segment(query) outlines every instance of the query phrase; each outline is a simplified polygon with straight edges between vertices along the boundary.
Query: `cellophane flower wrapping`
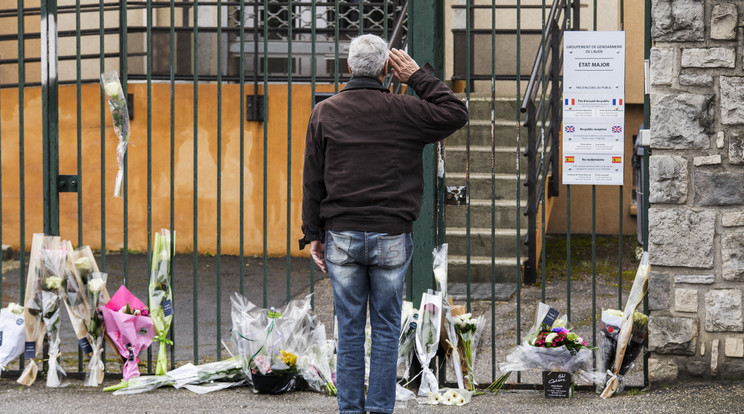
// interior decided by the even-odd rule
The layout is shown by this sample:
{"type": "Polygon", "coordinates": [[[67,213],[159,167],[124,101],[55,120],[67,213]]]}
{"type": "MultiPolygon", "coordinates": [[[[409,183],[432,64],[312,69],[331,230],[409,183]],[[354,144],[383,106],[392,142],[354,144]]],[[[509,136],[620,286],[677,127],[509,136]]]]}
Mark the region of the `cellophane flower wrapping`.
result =
{"type": "Polygon", "coordinates": [[[640,305],[647,291],[650,268],[648,252],[644,252],[626,303],[622,316],[621,328],[615,340],[616,344],[615,355],[611,366],[607,371],[606,385],[600,396],[604,399],[611,397],[616,391],[624,389],[623,376],[632,366],[633,361],[641,352],[647,341],[647,318],[636,311],[640,305]]]}
{"type": "Polygon", "coordinates": [[[76,259],[76,253],[69,241],[65,241],[64,244],[67,254],[63,268],[64,278],[64,289],[62,292],[62,297],[63,301],[83,354],[90,355],[93,353],[92,344],[92,338],[89,334],[88,329],[88,324],[91,311],[84,285],[77,267],[74,263],[76,259]]]}
{"type": "Polygon", "coordinates": [[[116,71],[101,73],[100,81],[107,97],[109,107],[112,117],[114,131],[118,139],[117,150],[117,161],[119,169],[117,173],[114,190],[114,197],[122,197],[122,188],[124,169],[124,161],[130,136],[130,124],[127,103],[127,98],[124,94],[118,74],[116,71]]]}
{"type": "Polygon", "coordinates": [[[433,272],[437,288],[442,294],[444,329],[444,340],[441,344],[446,353],[446,359],[453,368],[459,389],[465,389],[461,361],[461,356],[458,347],[459,340],[455,325],[455,320],[452,303],[448,295],[448,244],[444,243],[433,251],[433,272]]]}
{"type": "Polygon", "coordinates": [[[426,396],[432,392],[437,392],[439,388],[437,379],[429,366],[431,361],[436,354],[439,343],[442,313],[442,299],[441,292],[430,291],[422,294],[421,306],[419,311],[420,319],[420,323],[416,331],[416,354],[422,368],[420,385],[418,393],[419,396],[426,396]]]}
{"type": "Polygon", "coordinates": [[[279,393],[294,389],[296,376],[301,376],[311,389],[335,394],[334,373],[335,341],[327,339],[324,326],[312,312],[310,300],[311,296],[290,301],[283,311],[259,308],[237,292],[231,297],[232,307],[231,311],[233,328],[231,334],[228,349],[240,360],[244,375],[249,378],[256,392],[264,392],[279,393]],[[269,390],[261,387],[267,381],[267,377],[274,377],[273,381],[280,377],[288,378],[276,388],[269,390]]]}
{"type": "Polygon", "coordinates": [[[47,269],[43,263],[42,250],[49,248],[59,248],[60,238],[56,236],[46,236],[41,233],[35,233],[33,236],[26,282],[26,289],[24,299],[24,315],[25,335],[24,356],[29,361],[17,382],[23,385],[30,386],[35,382],[38,370],[38,366],[35,359],[39,355],[46,332],[42,312],[42,283],[47,273],[47,269]]]}
{"type": "MultiPolygon", "coordinates": [[[[88,304],[88,314],[84,316],[91,350],[91,356],[87,366],[84,385],[95,387],[101,384],[104,378],[105,365],[102,357],[103,349],[103,342],[105,338],[105,325],[100,307],[108,302],[109,296],[106,286],[107,274],[100,272],[91,250],[89,246],[81,246],[72,253],[72,261],[83,285],[82,289],[88,304]]],[[[113,347],[115,356],[119,357],[118,351],[113,347]]]]}
{"type": "Polygon", "coordinates": [[[140,352],[151,344],[155,333],[152,320],[148,315],[148,310],[146,305],[132,294],[123,284],[106,304],[100,307],[103,314],[107,334],[115,345],[121,355],[125,360],[122,370],[123,380],[127,381],[132,378],[140,375],[138,365],[138,356],[140,352]]]}
{"type": "Polygon", "coordinates": [[[568,325],[566,316],[558,318],[558,311],[543,303],[539,303],[536,315],[535,324],[522,344],[514,348],[507,356],[506,362],[499,364],[499,370],[507,375],[513,371],[535,370],[546,371],[559,371],[572,373],[577,377],[592,383],[597,383],[603,380],[604,375],[593,369],[593,348],[588,346],[585,340],[571,331],[568,325]]]}
{"type": "Polygon", "coordinates": [[[45,276],[42,282],[41,300],[42,308],[42,316],[47,332],[49,346],[48,353],[49,354],[46,387],[61,387],[60,375],[67,376],[59,362],[60,350],[59,324],[61,316],[59,302],[66,288],[65,269],[69,253],[62,243],[59,248],[46,248],[42,250],[42,260],[46,269],[45,276]]]}
{"type": "Polygon", "coordinates": [[[465,359],[468,370],[468,382],[470,391],[474,391],[477,384],[474,373],[474,364],[477,352],[477,347],[485,325],[485,319],[482,315],[475,318],[474,319],[470,313],[466,313],[453,318],[454,326],[457,336],[462,343],[464,354],[462,357],[465,359]]]}
{"type": "Polygon", "coordinates": [[[170,278],[171,272],[172,244],[175,240],[175,231],[172,235],[167,229],[163,229],[159,232],[155,233],[149,287],[150,313],[156,332],[154,339],[159,345],[155,374],[162,375],[167,372],[167,361],[166,346],[174,344],[167,337],[174,315],[170,278]]]}
{"type": "Polygon", "coordinates": [[[16,303],[10,302],[6,307],[0,310],[0,375],[12,361],[19,357],[23,353],[25,340],[25,329],[23,316],[24,308],[16,303]]]}
{"type": "Polygon", "coordinates": [[[415,335],[418,323],[418,310],[413,307],[413,303],[409,301],[403,301],[401,313],[401,329],[399,337],[397,366],[400,367],[402,363],[404,368],[403,379],[406,380],[410,377],[410,371],[412,360],[415,350],[415,335]]]}

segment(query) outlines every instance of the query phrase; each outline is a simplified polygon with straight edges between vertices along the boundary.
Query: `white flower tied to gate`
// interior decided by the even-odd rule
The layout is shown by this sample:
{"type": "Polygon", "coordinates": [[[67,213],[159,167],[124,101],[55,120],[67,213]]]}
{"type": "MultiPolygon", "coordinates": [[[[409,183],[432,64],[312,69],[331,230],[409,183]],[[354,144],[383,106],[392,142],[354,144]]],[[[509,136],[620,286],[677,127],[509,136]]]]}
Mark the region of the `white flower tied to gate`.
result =
{"type": "Polygon", "coordinates": [[[100,293],[106,283],[106,281],[101,278],[94,278],[89,281],[88,286],[89,289],[91,293],[96,294],[96,293],[100,293]]]}
{"type": "Polygon", "coordinates": [[[103,89],[108,98],[109,109],[112,115],[112,119],[114,131],[119,139],[117,147],[117,160],[119,168],[116,179],[114,190],[114,197],[122,197],[123,169],[123,165],[129,139],[130,133],[129,113],[127,107],[127,98],[124,93],[116,70],[102,73],[100,78],[103,89]]]}

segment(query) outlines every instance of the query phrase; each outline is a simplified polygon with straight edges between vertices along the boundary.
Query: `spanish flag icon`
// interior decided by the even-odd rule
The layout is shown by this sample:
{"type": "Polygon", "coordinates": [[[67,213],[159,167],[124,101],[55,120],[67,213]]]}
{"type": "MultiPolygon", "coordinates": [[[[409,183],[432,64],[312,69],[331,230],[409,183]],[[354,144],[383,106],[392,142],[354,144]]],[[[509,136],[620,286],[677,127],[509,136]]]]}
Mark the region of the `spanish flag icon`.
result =
{"type": "Polygon", "coordinates": [[[565,163],[574,163],[574,156],[565,156],[565,163]]]}
{"type": "Polygon", "coordinates": [[[622,157],[618,156],[613,156],[612,159],[612,163],[622,163],[622,157]]]}

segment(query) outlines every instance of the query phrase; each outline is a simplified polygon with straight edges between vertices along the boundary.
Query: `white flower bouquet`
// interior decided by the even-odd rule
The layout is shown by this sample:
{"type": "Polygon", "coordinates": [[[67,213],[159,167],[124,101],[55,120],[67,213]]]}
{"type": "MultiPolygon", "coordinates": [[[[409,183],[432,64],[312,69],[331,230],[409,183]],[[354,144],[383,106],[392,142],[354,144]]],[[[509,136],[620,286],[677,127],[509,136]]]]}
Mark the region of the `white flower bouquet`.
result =
{"type": "Polygon", "coordinates": [[[0,310],[0,375],[9,363],[17,358],[22,354],[24,349],[25,335],[24,319],[23,318],[24,308],[14,302],[10,302],[6,307],[0,310]]]}
{"type": "Polygon", "coordinates": [[[468,370],[468,382],[470,391],[475,391],[474,363],[476,354],[477,346],[485,324],[485,319],[482,315],[474,319],[470,313],[465,313],[454,318],[455,330],[462,344],[464,357],[468,370]]]}
{"type": "Polygon", "coordinates": [[[174,315],[170,278],[171,270],[171,243],[175,236],[175,231],[172,235],[167,229],[163,229],[155,234],[149,286],[150,313],[156,332],[153,340],[159,342],[159,346],[155,375],[164,375],[167,370],[167,364],[166,345],[174,345],[167,337],[174,315]]]}
{"type": "Polygon", "coordinates": [[[439,344],[441,326],[442,310],[442,297],[440,292],[431,291],[422,293],[421,307],[419,312],[420,318],[420,323],[416,331],[416,354],[422,368],[421,376],[421,381],[418,393],[419,396],[427,396],[432,392],[438,392],[438,382],[434,374],[429,366],[431,361],[436,354],[439,344]]]}
{"type": "Polygon", "coordinates": [[[124,169],[124,158],[126,153],[130,135],[130,124],[127,103],[127,98],[124,94],[118,75],[116,71],[101,73],[100,81],[105,93],[108,98],[108,103],[112,118],[114,131],[119,140],[117,147],[117,160],[119,168],[116,178],[114,190],[114,197],[122,197],[122,188],[124,169]]]}

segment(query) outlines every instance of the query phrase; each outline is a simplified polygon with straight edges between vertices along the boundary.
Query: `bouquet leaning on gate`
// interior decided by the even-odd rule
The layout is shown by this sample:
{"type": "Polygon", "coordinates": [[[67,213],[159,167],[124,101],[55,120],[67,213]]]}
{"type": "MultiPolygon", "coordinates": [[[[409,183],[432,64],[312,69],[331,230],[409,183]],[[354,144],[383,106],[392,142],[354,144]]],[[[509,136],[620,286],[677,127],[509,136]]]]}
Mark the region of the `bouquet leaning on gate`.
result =
{"type": "Polygon", "coordinates": [[[172,299],[172,292],[170,280],[171,264],[171,245],[172,241],[171,237],[175,238],[175,231],[172,235],[167,229],[163,229],[155,235],[149,286],[150,314],[155,328],[156,334],[153,340],[159,342],[159,346],[155,375],[164,375],[167,370],[167,364],[166,345],[173,345],[173,342],[166,337],[170,329],[174,314],[172,299]]]}
{"type": "Polygon", "coordinates": [[[592,365],[594,347],[590,347],[583,338],[571,331],[565,315],[558,319],[558,311],[543,303],[539,303],[534,326],[522,344],[514,348],[507,356],[507,362],[499,364],[499,368],[504,374],[488,387],[488,391],[499,392],[511,373],[515,371],[535,370],[544,371],[558,371],[571,373],[586,381],[597,384],[603,380],[603,375],[593,369],[592,365]]]}
{"type": "Polygon", "coordinates": [[[47,333],[49,346],[48,354],[47,387],[61,387],[59,375],[66,376],[65,372],[59,364],[60,350],[59,324],[61,319],[59,302],[65,291],[67,282],[65,276],[68,252],[63,243],[56,248],[44,248],[41,252],[44,265],[46,269],[45,276],[42,281],[41,301],[42,307],[42,316],[47,333]]]}
{"type": "Polygon", "coordinates": [[[137,357],[141,350],[147,348],[152,342],[154,335],[153,323],[146,305],[133,295],[123,284],[106,304],[100,307],[102,311],[107,333],[115,345],[121,355],[125,360],[122,370],[123,382],[140,375],[138,365],[139,361],[137,357]]]}

